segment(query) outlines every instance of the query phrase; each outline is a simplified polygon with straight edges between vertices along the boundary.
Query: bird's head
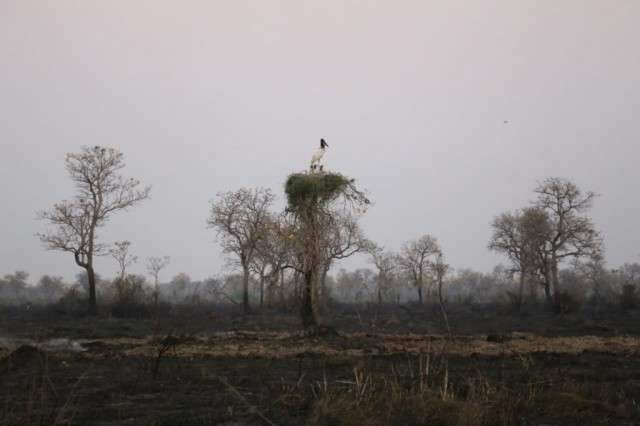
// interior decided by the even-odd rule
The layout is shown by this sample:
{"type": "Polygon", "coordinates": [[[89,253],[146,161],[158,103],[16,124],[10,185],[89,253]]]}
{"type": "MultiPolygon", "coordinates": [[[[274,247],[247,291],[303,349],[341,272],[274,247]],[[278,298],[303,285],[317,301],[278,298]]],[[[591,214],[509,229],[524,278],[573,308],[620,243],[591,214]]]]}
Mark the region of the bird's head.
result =
{"type": "Polygon", "coordinates": [[[322,149],[323,149],[329,146],[323,138],[321,138],[320,143],[321,150],[322,149]]]}

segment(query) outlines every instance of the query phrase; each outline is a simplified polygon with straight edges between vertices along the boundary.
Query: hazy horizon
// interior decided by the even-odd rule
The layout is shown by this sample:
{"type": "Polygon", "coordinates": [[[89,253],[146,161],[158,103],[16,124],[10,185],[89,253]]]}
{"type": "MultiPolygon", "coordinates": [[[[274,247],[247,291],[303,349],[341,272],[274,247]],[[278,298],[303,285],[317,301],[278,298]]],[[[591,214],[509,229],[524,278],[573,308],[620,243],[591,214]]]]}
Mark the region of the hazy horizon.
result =
{"type": "MultiPolygon", "coordinates": [[[[451,266],[488,271],[506,259],[487,250],[493,216],[527,205],[538,182],[549,176],[569,177],[583,189],[600,193],[591,214],[604,239],[609,266],[640,260],[640,193],[633,184],[638,183],[640,83],[640,1],[485,2],[407,1],[403,2],[349,1],[267,1],[263,2],[63,1],[54,3],[0,0],[0,144],[0,198],[0,275],[22,269],[31,273],[33,280],[46,273],[71,279],[79,270],[68,253],[46,251],[34,234],[45,229],[35,213],[75,194],[64,165],[65,153],[78,151],[84,145],[108,145],[123,151],[127,165],[123,173],[153,186],[150,200],[117,215],[100,232],[101,241],[131,240],[133,253],[141,259],[130,271],[143,274],[145,257],[170,255],[171,263],[162,274],[162,282],[183,271],[197,280],[220,273],[225,263],[213,230],[205,228],[210,202],[218,192],[260,186],[273,188],[281,208],[286,175],[306,168],[321,136],[329,143],[325,166],[355,178],[374,203],[361,222],[368,237],[391,250],[426,233],[437,237],[451,266]]],[[[96,271],[107,278],[115,273],[115,262],[107,257],[96,260],[96,271]]],[[[366,265],[365,258],[344,265],[366,265]]]]}

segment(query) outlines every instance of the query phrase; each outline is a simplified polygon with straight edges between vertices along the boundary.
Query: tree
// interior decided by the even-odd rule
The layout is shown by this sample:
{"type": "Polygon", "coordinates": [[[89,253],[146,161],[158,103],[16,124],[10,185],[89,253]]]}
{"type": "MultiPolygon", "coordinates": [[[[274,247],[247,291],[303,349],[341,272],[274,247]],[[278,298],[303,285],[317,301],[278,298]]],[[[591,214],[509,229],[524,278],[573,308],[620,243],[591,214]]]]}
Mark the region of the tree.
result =
{"type": "Polygon", "coordinates": [[[374,290],[376,286],[376,277],[374,271],[368,268],[360,268],[353,271],[348,271],[341,269],[336,280],[336,287],[339,296],[342,302],[351,302],[357,304],[370,301],[374,294],[374,290]]]}
{"type": "Polygon", "coordinates": [[[50,303],[55,300],[63,296],[65,290],[65,286],[63,278],[58,276],[43,275],[40,279],[37,286],[38,289],[41,293],[45,301],[50,303]]]}
{"type": "Polygon", "coordinates": [[[116,294],[117,299],[119,303],[125,303],[136,292],[132,290],[133,284],[132,279],[136,279],[137,277],[127,275],[126,271],[129,266],[137,262],[137,256],[132,255],[129,251],[131,244],[129,241],[117,241],[111,249],[109,249],[109,253],[112,257],[117,262],[119,270],[119,274],[114,281],[113,284],[116,294]]]}
{"type": "Polygon", "coordinates": [[[142,300],[145,295],[146,281],[145,275],[129,274],[125,278],[115,280],[116,294],[116,301],[119,306],[119,308],[115,310],[121,313],[127,304],[132,309],[137,309],[142,300]]]}
{"type": "Polygon", "coordinates": [[[54,229],[38,236],[47,249],[72,253],[76,264],[87,272],[89,287],[89,315],[97,314],[96,292],[96,280],[94,268],[94,258],[106,253],[106,247],[98,242],[97,230],[106,223],[113,213],[132,207],[142,200],[149,198],[150,187],[140,188],[140,182],[132,178],[126,179],[119,173],[125,166],[123,154],[115,149],[97,146],[93,147],[83,147],[80,153],[66,155],[66,168],[71,180],[76,184],[77,193],[74,199],[70,201],[65,200],[54,205],[51,209],[40,213],[39,218],[53,225],[54,229]]]}
{"type": "Polygon", "coordinates": [[[331,242],[331,237],[328,231],[335,222],[338,214],[338,209],[341,204],[343,212],[356,211],[364,211],[369,202],[366,196],[355,185],[354,180],[337,173],[324,173],[316,174],[296,173],[289,176],[285,185],[285,190],[287,197],[287,211],[293,215],[295,221],[294,250],[298,271],[304,276],[304,285],[302,293],[301,314],[303,326],[315,333],[319,331],[320,322],[319,309],[317,297],[320,280],[321,268],[326,260],[326,254],[331,242]]]}
{"type": "Polygon", "coordinates": [[[377,296],[378,304],[382,304],[383,300],[383,295],[387,293],[393,281],[393,275],[397,266],[396,262],[397,256],[384,250],[383,248],[374,244],[372,242],[368,248],[368,252],[371,256],[371,260],[377,270],[377,275],[376,279],[377,283],[377,296]]]}
{"type": "Polygon", "coordinates": [[[13,274],[5,274],[3,281],[4,281],[3,286],[10,291],[18,293],[24,290],[28,285],[27,281],[29,277],[29,273],[24,271],[17,271],[13,274]]]}
{"type": "Polygon", "coordinates": [[[249,313],[249,291],[250,269],[259,243],[265,236],[265,224],[268,219],[269,210],[274,200],[274,196],[270,190],[265,188],[251,189],[241,188],[243,189],[218,194],[217,200],[212,202],[208,226],[216,229],[218,237],[221,241],[224,253],[236,256],[243,271],[243,309],[245,313],[249,313]]]}
{"type": "Polygon", "coordinates": [[[547,214],[549,228],[546,238],[544,253],[540,261],[546,281],[551,283],[555,302],[558,302],[559,290],[559,264],[566,259],[592,258],[601,255],[603,248],[602,238],[596,230],[591,218],[584,214],[591,208],[596,195],[592,192],[584,192],[575,184],[568,180],[560,178],[549,178],[538,185],[535,191],[538,196],[533,205],[547,214]]]}
{"type": "Polygon", "coordinates": [[[13,274],[6,274],[0,281],[0,293],[5,302],[7,301],[20,302],[24,297],[27,286],[27,282],[29,275],[26,271],[17,271],[13,274]]]}
{"type": "Polygon", "coordinates": [[[625,263],[619,268],[619,272],[623,279],[624,284],[632,285],[636,286],[640,286],[640,263],[634,263],[625,263]]]}
{"type": "Polygon", "coordinates": [[[444,278],[449,270],[450,266],[444,262],[444,258],[442,252],[438,251],[435,261],[431,263],[430,267],[431,267],[437,285],[438,291],[438,300],[441,311],[446,328],[448,333],[451,334],[451,332],[445,305],[445,301],[443,291],[444,278]]]}
{"type": "Polygon", "coordinates": [[[267,305],[272,305],[276,289],[280,285],[281,300],[282,298],[284,269],[291,268],[292,257],[291,253],[292,247],[293,225],[285,214],[274,215],[270,213],[265,221],[265,234],[259,241],[256,247],[256,254],[254,258],[253,270],[259,275],[260,281],[260,306],[264,305],[264,283],[268,282],[266,293],[267,305]]]}
{"type": "Polygon", "coordinates": [[[416,240],[404,243],[401,249],[401,252],[397,259],[399,268],[407,275],[412,285],[416,288],[418,293],[419,303],[423,304],[423,288],[427,279],[429,278],[429,262],[431,257],[439,253],[439,247],[436,238],[429,235],[425,235],[416,240]]]}
{"type": "Polygon", "coordinates": [[[190,277],[188,274],[181,272],[174,276],[170,281],[169,286],[174,302],[176,302],[179,300],[184,301],[185,299],[187,289],[191,286],[192,282],[190,277]]]}
{"type": "Polygon", "coordinates": [[[327,292],[326,283],[327,275],[332,265],[336,261],[345,259],[363,251],[367,251],[372,244],[369,240],[367,240],[357,221],[357,217],[349,212],[343,214],[336,212],[333,219],[328,225],[328,229],[325,231],[327,235],[326,249],[324,255],[325,260],[322,267],[317,297],[318,301],[326,300],[327,292]]]}
{"type": "MultiPolygon", "coordinates": [[[[494,219],[492,224],[493,232],[489,245],[489,249],[506,254],[512,264],[512,271],[519,274],[519,286],[517,302],[517,309],[521,308],[526,277],[532,277],[539,268],[539,263],[546,255],[545,245],[550,231],[548,218],[544,210],[537,208],[526,208],[512,213],[504,213],[494,219]]],[[[548,294],[548,284],[545,288],[548,294]]]]}
{"type": "Polygon", "coordinates": [[[618,269],[613,271],[613,274],[619,283],[617,290],[619,300],[623,309],[627,310],[636,308],[638,304],[638,286],[640,283],[640,264],[636,263],[625,263],[618,269]]]}
{"type": "MultiPolygon", "coordinates": [[[[88,276],[86,272],[79,272],[75,274],[75,280],[72,286],[82,290],[85,294],[89,295],[89,281],[88,276]]],[[[95,275],[96,289],[101,289],[108,284],[97,272],[95,275]]]]}
{"type": "Polygon", "coordinates": [[[231,302],[233,304],[238,304],[235,300],[229,296],[227,287],[225,285],[229,282],[225,279],[221,279],[213,277],[208,277],[203,282],[203,292],[215,303],[231,302]]]}
{"type": "Polygon", "coordinates": [[[126,269],[131,265],[138,261],[137,257],[128,252],[132,244],[128,241],[118,241],[114,243],[114,247],[109,250],[109,254],[115,259],[118,264],[119,270],[119,277],[122,281],[126,276],[126,269]]]}
{"type": "Polygon", "coordinates": [[[147,258],[146,268],[148,273],[153,277],[154,281],[154,291],[153,289],[154,306],[157,306],[159,297],[159,275],[162,270],[170,263],[170,256],[165,256],[163,257],[151,257],[147,258]]]}
{"type": "Polygon", "coordinates": [[[471,304],[477,300],[478,290],[482,284],[483,280],[485,280],[485,276],[482,272],[475,271],[469,268],[460,268],[455,271],[455,275],[449,279],[451,290],[458,302],[465,304],[471,304]]]}

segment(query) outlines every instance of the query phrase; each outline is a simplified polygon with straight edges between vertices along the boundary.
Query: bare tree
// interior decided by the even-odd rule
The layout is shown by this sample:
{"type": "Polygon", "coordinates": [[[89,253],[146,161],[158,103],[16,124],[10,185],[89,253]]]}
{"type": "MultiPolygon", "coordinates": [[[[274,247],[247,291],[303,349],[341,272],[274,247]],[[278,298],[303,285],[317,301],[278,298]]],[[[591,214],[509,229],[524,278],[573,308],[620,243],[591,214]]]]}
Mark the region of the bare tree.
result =
{"type": "Polygon", "coordinates": [[[96,146],[92,147],[83,147],[80,153],[66,155],[66,168],[72,180],[76,185],[77,193],[74,200],[55,204],[51,209],[40,213],[39,217],[53,225],[55,229],[43,234],[37,234],[48,250],[58,250],[72,253],[77,265],[86,270],[89,284],[89,313],[94,316],[97,312],[96,295],[96,283],[93,258],[106,253],[106,247],[97,241],[97,230],[106,223],[109,217],[117,211],[126,209],[149,197],[150,187],[139,188],[140,182],[132,178],[126,179],[119,173],[125,166],[123,154],[115,149],[96,146]]]}
{"type": "Polygon", "coordinates": [[[403,244],[400,254],[397,259],[399,268],[405,273],[410,280],[411,284],[417,289],[419,302],[423,304],[423,290],[426,280],[429,279],[429,262],[431,257],[439,253],[439,247],[436,239],[430,235],[425,235],[414,241],[410,241],[403,244]]]}
{"type": "Polygon", "coordinates": [[[46,303],[50,303],[61,297],[64,293],[65,289],[65,284],[63,278],[58,276],[53,276],[45,275],[41,277],[38,283],[38,289],[41,293],[46,303]]]}
{"type": "Polygon", "coordinates": [[[117,262],[119,269],[119,275],[113,282],[117,299],[121,304],[126,298],[126,297],[130,292],[130,285],[131,283],[127,275],[126,270],[128,267],[137,261],[137,256],[132,255],[129,251],[131,244],[129,241],[117,241],[109,251],[109,253],[117,262]]]}
{"type": "Polygon", "coordinates": [[[375,297],[375,292],[377,281],[375,272],[368,268],[360,268],[353,271],[348,271],[342,268],[338,274],[335,285],[340,299],[344,302],[350,302],[358,304],[362,303],[369,302],[375,297]]]}
{"type": "Polygon", "coordinates": [[[442,315],[448,334],[451,335],[451,331],[446,310],[445,301],[443,290],[444,278],[449,270],[450,266],[444,262],[443,252],[439,251],[436,256],[435,261],[431,263],[430,267],[431,267],[437,285],[438,293],[438,300],[442,315]]]}
{"type": "Polygon", "coordinates": [[[230,282],[227,278],[221,279],[211,277],[206,279],[203,283],[204,287],[204,290],[215,303],[219,303],[230,302],[235,305],[239,303],[229,295],[229,286],[230,282]]]}
{"type": "Polygon", "coordinates": [[[596,230],[591,218],[584,214],[591,208],[596,195],[592,192],[584,192],[575,184],[569,180],[558,178],[549,178],[538,185],[535,191],[539,196],[534,204],[537,208],[544,210],[548,216],[549,228],[546,244],[546,255],[542,262],[547,281],[551,283],[556,303],[559,295],[559,264],[564,260],[570,258],[576,259],[581,258],[599,256],[603,250],[602,238],[596,230]]]}
{"type": "Polygon", "coordinates": [[[604,297],[605,289],[608,283],[608,273],[605,267],[606,263],[604,258],[601,254],[597,254],[589,258],[582,260],[576,258],[573,262],[574,271],[580,275],[583,281],[588,283],[591,287],[592,296],[591,301],[592,301],[595,315],[599,315],[601,307],[604,297]]]}
{"type": "Polygon", "coordinates": [[[265,284],[268,278],[268,275],[270,275],[268,263],[263,260],[260,256],[256,254],[253,259],[250,265],[250,272],[256,276],[257,280],[258,289],[259,295],[259,306],[262,308],[264,305],[265,288],[265,284]]]}
{"type": "Polygon", "coordinates": [[[640,286],[640,263],[624,263],[618,270],[619,274],[620,274],[625,285],[629,285],[640,286]]]}
{"type": "Polygon", "coordinates": [[[256,247],[256,253],[254,257],[254,265],[252,269],[258,274],[260,281],[260,306],[264,304],[265,293],[264,284],[267,283],[266,294],[266,304],[270,306],[273,302],[276,290],[279,286],[282,300],[283,284],[283,277],[285,269],[292,268],[293,257],[292,252],[293,225],[286,214],[275,215],[270,213],[264,223],[265,229],[264,238],[261,238],[256,247]]]}
{"type": "Polygon", "coordinates": [[[373,243],[372,242],[368,248],[368,252],[371,256],[371,260],[377,270],[377,294],[378,304],[382,304],[383,300],[383,295],[388,291],[390,286],[393,281],[393,275],[397,265],[396,261],[397,255],[386,251],[381,247],[373,243]]]}
{"type": "Polygon", "coordinates": [[[118,263],[120,280],[124,280],[126,276],[126,269],[131,265],[137,262],[138,258],[137,256],[132,255],[129,251],[131,244],[129,241],[118,241],[114,243],[114,246],[109,251],[109,253],[116,261],[118,263]]]}
{"type": "Polygon", "coordinates": [[[269,210],[274,200],[274,196],[270,190],[265,188],[251,189],[241,188],[243,189],[218,194],[217,200],[212,202],[210,216],[207,223],[210,228],[215,228],[221,241],[224,253],[231,254],[237,257],[243,272],[243,308],[245,313],[249,313],[249,290],[250,268],[256,254],[258,244],[265,235],[265,224],[268,218],[269,210]]]}
{"type": "Polygon", "coordinates": [[[171,279],[168,286],[171,293],[172,298],[175,303],[181,302],[186,302],[187,290],[191,287],[192,283],[191,277],[186,273],[180,272],[171,279]]]}
{"type": "Polygon", "coordinates": [[[14,303],[23,301],[28,283],[29,274],[24,271],[17,271],[13,274],[7,274],[2,278],[0,278],[0,298],[5,302],[14,302],[14,303]]]}
{"type": "MultiPolygon", "coordinates": [[[[489,245],[489,249],[505,254],[512,263],[512,272],[517,272],[519,276],[519,285],[517,301],[517,306],[519,310],[523,302],[524,285],[527,277],[532,277],[540,267],[540,262],[546,255],[546,241],[550,230],[547,216],[544,210],[535,207],[520,210],[513,213],[504,213],[494,219],[492,224],[493,232],[489,245]]],[[[545,288],[548,294],[548,283],[545,288]]]]}
{"type": "Polygon", "coordinates": [[[170,256],[165,256],[163,257],[151,257],[147,258],[146,267],[149,274],[153,277],[154,281],[154,289],[153,291],[154,305],[157,306],[159,297],[159,275],[162,270],[170,263],[170,256]]]}
{"type": "Polygon", "coordinates": [[[336,261],[348,258],[360,252],[367,251],[372,244],[365,236],[357,221],[357,217],[350,212],[343,212],[337,211],[334,215],[333,220],[328,222],[326,232],[327,239],[325,249],[325,259],[322,267],[320,279],[320,284],[317,288],[318,292],[317,299],[319,303],[326,300],[328,290],[326,284],[327,275],[332,266],[336,261]]]}

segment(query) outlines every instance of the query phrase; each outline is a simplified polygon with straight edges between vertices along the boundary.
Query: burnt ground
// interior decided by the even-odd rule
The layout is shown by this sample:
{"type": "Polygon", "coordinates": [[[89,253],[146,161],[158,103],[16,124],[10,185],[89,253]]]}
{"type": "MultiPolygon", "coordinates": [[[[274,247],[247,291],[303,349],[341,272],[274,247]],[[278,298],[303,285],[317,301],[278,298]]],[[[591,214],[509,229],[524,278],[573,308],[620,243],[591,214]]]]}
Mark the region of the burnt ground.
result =
{"type": "Polygon", "coordinates": [[[336,306],[324,313],[324,317],[340,334],[323,337],[309,337],[300,332],[296,313],[271,310],[257,311],[245,317],[229,307],[182,307],[148,319],[119,319],[104,315],[94,318],[68,316],[45,309],[27,311],[4,309],[0,318],[0,424],[154,425],[385,424],[492,424],[537,425],[640,424],[640,313],[616,311],[555,316],[541,309],[515,316],[492,306],[450,306],[451,336],[445,332],[436,307],[423,306],[371,308],[336,306]]]}

